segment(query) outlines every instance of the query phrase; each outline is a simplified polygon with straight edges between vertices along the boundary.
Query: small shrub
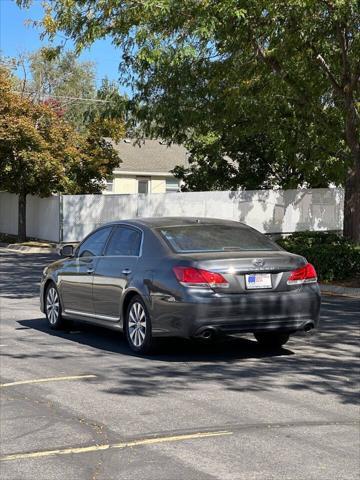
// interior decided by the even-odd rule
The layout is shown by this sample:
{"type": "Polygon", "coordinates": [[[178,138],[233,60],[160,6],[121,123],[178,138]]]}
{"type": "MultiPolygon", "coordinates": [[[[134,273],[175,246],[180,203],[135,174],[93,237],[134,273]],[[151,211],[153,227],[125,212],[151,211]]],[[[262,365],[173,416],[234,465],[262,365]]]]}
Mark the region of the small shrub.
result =
{"type": "Polygon", "coordinates": [[[313,264],[317,271],[319,280],[324,281],[345,280],[360,277],[360,250],[359,246],[350,242],[338,234],[323,232],[299,232],[278,240],[278,244],[287,251],[304,256],[309,262],[313,264]]]}
{"type": "Polygon", "coordinates": [[[10,244],[11,243],[16,243],[17,241],[17,236],[8,234],[0,233],[0,243],[10,244]]]}

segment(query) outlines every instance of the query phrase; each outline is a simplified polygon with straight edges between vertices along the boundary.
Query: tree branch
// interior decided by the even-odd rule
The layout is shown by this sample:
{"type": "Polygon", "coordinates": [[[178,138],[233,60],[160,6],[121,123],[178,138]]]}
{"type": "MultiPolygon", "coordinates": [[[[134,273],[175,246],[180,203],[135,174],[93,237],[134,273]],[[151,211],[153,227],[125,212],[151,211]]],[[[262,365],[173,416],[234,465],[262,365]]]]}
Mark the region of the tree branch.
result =
{"type": "MultiPolygon", "coordinates": [[[[283,75],[284,73],[282,68],[278,62],[272,57],[266,55],[262,47],[255,41],[254,40],[254,45],[256,53],[261,59],[262,61],[270,66],[274,73],[280,74],[283,75]]],[[[287,75],[286,72],[285,75],[287,75]]]]}
{"type": "Polygon", "coordinates": [[[321,54],[316,55],[316,59],[323,70],[324,71],[331,82],[334,88],[338,94],[342,94],[343,90],[334,76],[331,71],[330,68],[321,54]]]}
{"type": "Polygon", "coordinates": [[[337,33],[339,40],[341,52],[342,64],[343,71],[342,74],[342,83],[341,87],[349,89],[352,86],[350,85],[352,76],[351,74],[351,70],[348,57],[348,38],[346,29],[345,25],[342,29],[341,24],[337,23],[336,26],[337,33]]]}
{"type": "Polygon", "coordinates": [[[25,95],[24,94],[27,82],[27,74],[25,66],[25,63],[23,59],[20,59],[19,63],[23,71],[23,78],[21,92],[21,96],[25,95]]]}
{"type": "Polygon", "coordinates": [[[255,50],[255,54],[267,65],[271,68],[273,72],[284,80],[287,84],[296,89],[299,94],[299,96],[295,101],[302,107],[310,101],[308,93],[303,89],[299,88],[291,77],[289,73],[285,70],[278,60],[271,56],[266,54],[263,49],[254,38],[253,43],[255,50]]]}

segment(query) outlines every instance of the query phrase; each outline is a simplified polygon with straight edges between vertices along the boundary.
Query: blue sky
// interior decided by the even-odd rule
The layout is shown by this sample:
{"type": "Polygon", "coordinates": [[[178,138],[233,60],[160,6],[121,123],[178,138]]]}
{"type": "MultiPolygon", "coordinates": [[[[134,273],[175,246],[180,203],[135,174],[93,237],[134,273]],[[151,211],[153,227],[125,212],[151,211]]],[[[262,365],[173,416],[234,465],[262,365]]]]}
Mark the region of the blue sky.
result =
{"type": "MultiPolygon", "coordinates": [[[[33,4],[29,10],[19,9],[13,0],[0,0],[0,50],[3,55],[14,57],[21,53],[28,53],[34,51],[47,44],[46,40],[41,41],[39,37],[39,31],[29,25],[25,25],[25,21],[28,19],[36,20],[42,18],[42,11],[41,0],[34,0],[33,4]]],[[[98,41],[88,50],[85,50],[80,56],[80,60],[90,60],[96,63],[97,83],[99,84],[102,78],[106,76],[112,80],[118,80],[118,66],[121,55],[120,51],[112,46],[109,39],[98,41]]],[[[119,89],[124,93],[130,93],[128,89],[124,88],[119,89]]]]}

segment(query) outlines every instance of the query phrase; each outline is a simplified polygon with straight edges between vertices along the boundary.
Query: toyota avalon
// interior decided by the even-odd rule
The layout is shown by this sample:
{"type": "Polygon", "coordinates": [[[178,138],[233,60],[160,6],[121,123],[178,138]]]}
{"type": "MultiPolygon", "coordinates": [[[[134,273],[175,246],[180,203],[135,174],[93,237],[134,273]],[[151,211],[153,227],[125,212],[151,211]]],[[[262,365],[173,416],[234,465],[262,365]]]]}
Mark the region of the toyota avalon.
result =
{"type": "Polygon", "coordinates": [[[320,293],[315,269],[305,258],[285,251],[263,234],[239,222],[207,218],[164,217],[160,218],[141,218],[114,222],[101,226],[91,233],[75,248],[67,244],[61,249],[63,258],[44,268],[40,296],[41,307],[52,330],[63,328],[68,320],[83,321],[123,331],[130,346],[135,352],[144,353],[149,351],[157,337],[179,337],[209,339],[221,334],[253,333],[258,342],[268,347],[279,347],[287,342],[290,335],[300,331],[308,331],[318,327],[320,304],[320,293]]]}

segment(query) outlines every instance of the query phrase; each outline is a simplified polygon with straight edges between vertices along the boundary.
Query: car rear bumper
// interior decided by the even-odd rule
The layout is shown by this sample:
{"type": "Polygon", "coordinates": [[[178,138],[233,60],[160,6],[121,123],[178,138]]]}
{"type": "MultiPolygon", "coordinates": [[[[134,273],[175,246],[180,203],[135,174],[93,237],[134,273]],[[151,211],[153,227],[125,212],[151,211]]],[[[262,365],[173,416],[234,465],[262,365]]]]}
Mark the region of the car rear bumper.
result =
{"type": "Polygon", "coordinates": [[[285,292],[255,292],[250,294],[195,296],[185,302],[181,301],[170,301],[165,297],[156,299],[152,314],[154,335],[163,336],[173,335],[186,337],[201,336],[204,330],[208,329],[225,333],[233,333],[271,331],[293,332],[317,328],[319,323],[320,299],[320,291],[317,284],[303,286],[294,290],[285,292]]]}

